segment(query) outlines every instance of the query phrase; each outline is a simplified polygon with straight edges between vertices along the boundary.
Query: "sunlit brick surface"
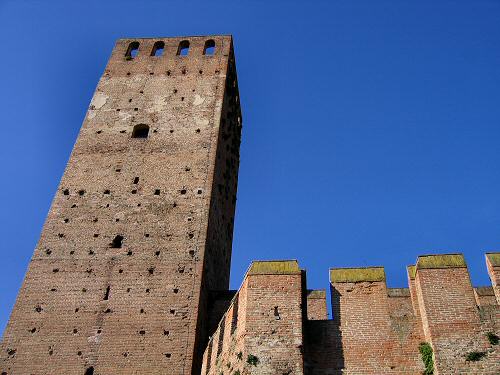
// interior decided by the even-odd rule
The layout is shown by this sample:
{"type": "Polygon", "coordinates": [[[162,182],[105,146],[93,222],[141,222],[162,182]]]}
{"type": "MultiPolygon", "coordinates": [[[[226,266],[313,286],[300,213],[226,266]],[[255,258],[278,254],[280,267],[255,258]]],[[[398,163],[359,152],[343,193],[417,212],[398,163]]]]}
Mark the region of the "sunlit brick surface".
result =
{"type": "Polygon", "coordinates": [[[69,374],[82,375],[93,370],[95,374],[190,374],[199,370],[201,355],[207,338],[208,298],[210,290],[227,290],[228,284],[239,156],[241,117],[231,36],[207,36],[198,37],[119,40],[97,87],[63,177],[52,204],[1,344],[0,363],[2,374],[15,375],[69,374]],[[189,41],[189,53],[184,56],[177,54],[181,41],[189,41]],[[165,43],[162,56],[151,56],[158,41],[165,43]],[[216,44],[213,56],[204,53],[207,42],[216,44]],[[146,129],[147,137],[134,138],[134,130],[146,129]],[[128,49],[136,41],[139,46],[137,55],[128,49]]]}

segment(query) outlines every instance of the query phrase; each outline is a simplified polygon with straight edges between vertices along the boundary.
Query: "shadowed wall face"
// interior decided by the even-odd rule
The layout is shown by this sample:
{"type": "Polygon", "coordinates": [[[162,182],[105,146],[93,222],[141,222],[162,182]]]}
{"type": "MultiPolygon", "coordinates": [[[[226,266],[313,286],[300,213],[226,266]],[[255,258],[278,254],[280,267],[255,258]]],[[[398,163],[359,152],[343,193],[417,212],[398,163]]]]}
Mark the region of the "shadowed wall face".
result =
{"type": "Polygon", "coordinates": [[[310,320],[327,320],[328,318],[326,296],[326,290],[307,290],[307,318],[310,320]]]}
{"type": "Polygon", "coordinates": [[[3,339],[0,354],[0,369],[8,374],[83,374],[87,372],[122,374],[188,374],[197,370],[206,337],[208,296],[210,290],[227,290],[228,284],[239,153],[241,118],[231,36],[211,36],[207,37],[119,40],[96,90],[75,146],[49,213],[3,339]]]}

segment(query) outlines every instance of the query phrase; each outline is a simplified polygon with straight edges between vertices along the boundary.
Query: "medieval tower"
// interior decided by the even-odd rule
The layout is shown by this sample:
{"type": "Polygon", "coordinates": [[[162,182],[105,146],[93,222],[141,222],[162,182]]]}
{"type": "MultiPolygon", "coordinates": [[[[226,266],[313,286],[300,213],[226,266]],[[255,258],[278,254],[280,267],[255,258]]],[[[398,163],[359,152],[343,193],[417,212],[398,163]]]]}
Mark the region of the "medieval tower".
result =
{"type": "Polygon", "coordinates": [[[419,256],[416,263],[407,267],[408,288],[387,288],[384,267],[330,268],[329,275],[332,318],[327,317],[327,290],[308,290],[306,273],[296,260],[253,261],[238,291],[228,290],[239,159],[241,116],[233,46],[231,36],[192,37],[119,40],[98,85],[48,216],[0,345],[0,375],[421,375],[500,375],[500,252],[486,253],[486,263],[492,286],[473,287],[464,256],[458,253],[419,256]]]}
{"type": "Polygon", "coordinates": [[[174,375],[199,373],[201,358],[207,338],[209,297],[228,288],[239,157],[241,120],[234,54],[231,36],[198,37],[119,40],[97,87],[76,143],[49,212],[5,332],[0,352],[0,370],[7,375],[50,374],[163,374],[174,375]]]}

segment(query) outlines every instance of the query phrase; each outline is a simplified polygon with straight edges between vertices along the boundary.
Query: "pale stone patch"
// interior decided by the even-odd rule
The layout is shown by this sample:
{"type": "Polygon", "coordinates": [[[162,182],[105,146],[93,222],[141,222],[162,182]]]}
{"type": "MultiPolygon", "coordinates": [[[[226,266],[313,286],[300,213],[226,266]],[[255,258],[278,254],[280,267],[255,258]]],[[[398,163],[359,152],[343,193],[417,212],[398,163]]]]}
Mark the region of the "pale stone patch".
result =
{"type": "Polygon", "coordinates": [[[167,111],[168,108],[167,97],[159,96],[155,96],[152,101],[151,106],[145,110],[149,113],[160,113],[166,111],[167,111]]]}
{"type": "Polygon", "coordinates": [[[196,94],[194,100],[193,105],[196,106],[197,106],[201,104],[205,101],[205,98],[200,96],[201,95],[196,94]]]}
{"type": "Polygon", "coordinates": [[[209,124],[209,119],[203,118],[199,118],[199,117],[195,119],[196,124],[199,126],[208,126],[209,124]]]}
{"type": "Polygon", "coordinates": [[[108,97],[107,95],[101,92],[96,92],[91,102],[91,107],[92,105],[94,109],[99,109],[101,108],[106,104],[108,97]]]}

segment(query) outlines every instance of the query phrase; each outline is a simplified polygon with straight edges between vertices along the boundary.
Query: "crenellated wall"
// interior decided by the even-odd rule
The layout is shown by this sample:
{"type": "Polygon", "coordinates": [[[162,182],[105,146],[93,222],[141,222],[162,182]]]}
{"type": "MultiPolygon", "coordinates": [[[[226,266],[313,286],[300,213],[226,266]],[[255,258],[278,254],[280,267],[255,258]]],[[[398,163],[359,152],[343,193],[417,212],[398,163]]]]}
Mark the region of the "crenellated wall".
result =
{"type": "Polygon", "coordinates": [[[326,290],[323,289],[319,290],[306,290],[307,296],[307,316],[308,320],[324,320],[328,319],[327,305],[326,296],[326,290]]]}
{"type": "Polygon", "coordinates": [[[242,121],[232,36],[216,35],[199,37],[119,39],[93,97],[77,141],[50,210],[0,346],[0,375],[51,374],[77,375],[138,374],[199,375],[233,375],[429,375],[500,375],[500,253],[485,254],[492,287],[473,287],[463,254],[421,255],[415,265],[408,266],[408,288],[387,288],[384,267],[336,268],[330,270],[332,320],[328,320],[326,290],[307,290],[306,274],[294,260],[252,262],[238,291],[228,291],[242,121]]]}
{"type": "Polygon", "coordinates": [[[387,289],[385,279],[385,273],[383,267],[372,267],[368,268],[356,268],[330,269],[330,276],[333,320],[327,324],[316,325],[315,322],[308,322],[305,358],[308,365],[308,374],[416,374],[423,372],[423,365],[418,354],[418,346],[421,340],[418,328],[418,321],[414,315],[409,289],[387,289]],[[317,337],[319,331],[323,331],[321,337],[317,337]]]}
{"type": "Polygon", "coordinates": [[[420,256],[416,264],[415,281],[417,298],[423,325],[424,339],[431,344],[434,352],[436,374],[498,374],[500,370],[500,351],[488,342],[487,335],[489,331],[499,332],[500,324],[497,305],[494,310],[487,313],[484,307],[478,306],[474,288],[472,287],[467,267],[463,255],[458,254],[420,256]],[[481,353],[482,358],[477,361],[466,360],[473,353],[481,353]]]}
{"type": "Polygon", "coordinates": [[[430,367],[435,375],[462,374],[500,374],[500,345],[494,343],[500,332],[500,309],[497,301],[499,273],[498,253],[488,253],[487,258],[488,268],[493,287],[472,287],[464,257],[460,254],[430,255],[420,256],[415,265],[407,266],[409,288],[387,288],[384,267],[350,268],[330,269],[330,281],[333,319],[327,319],[325,290],[309,290],[296,261],[253,262],[240,289],[212,337],[204,355],[203,375],[283,374],[332,375],[428,374],[420,350],[422,343],[432,350],[430,367]],[[256,363],[250,362],[253,355],[256,363]]]}
{"type": "Polygon", "coordinates": [[[302,348],[303,344],[303,313],[302,274],[296,261],[272,261],[268,262],[253,262],[245,277],[242,285],[209,341],[203,357],[202,374],[218,375],[223,374],[266,374],[270,375],[281,374],[303,374],[302,348]]]}

